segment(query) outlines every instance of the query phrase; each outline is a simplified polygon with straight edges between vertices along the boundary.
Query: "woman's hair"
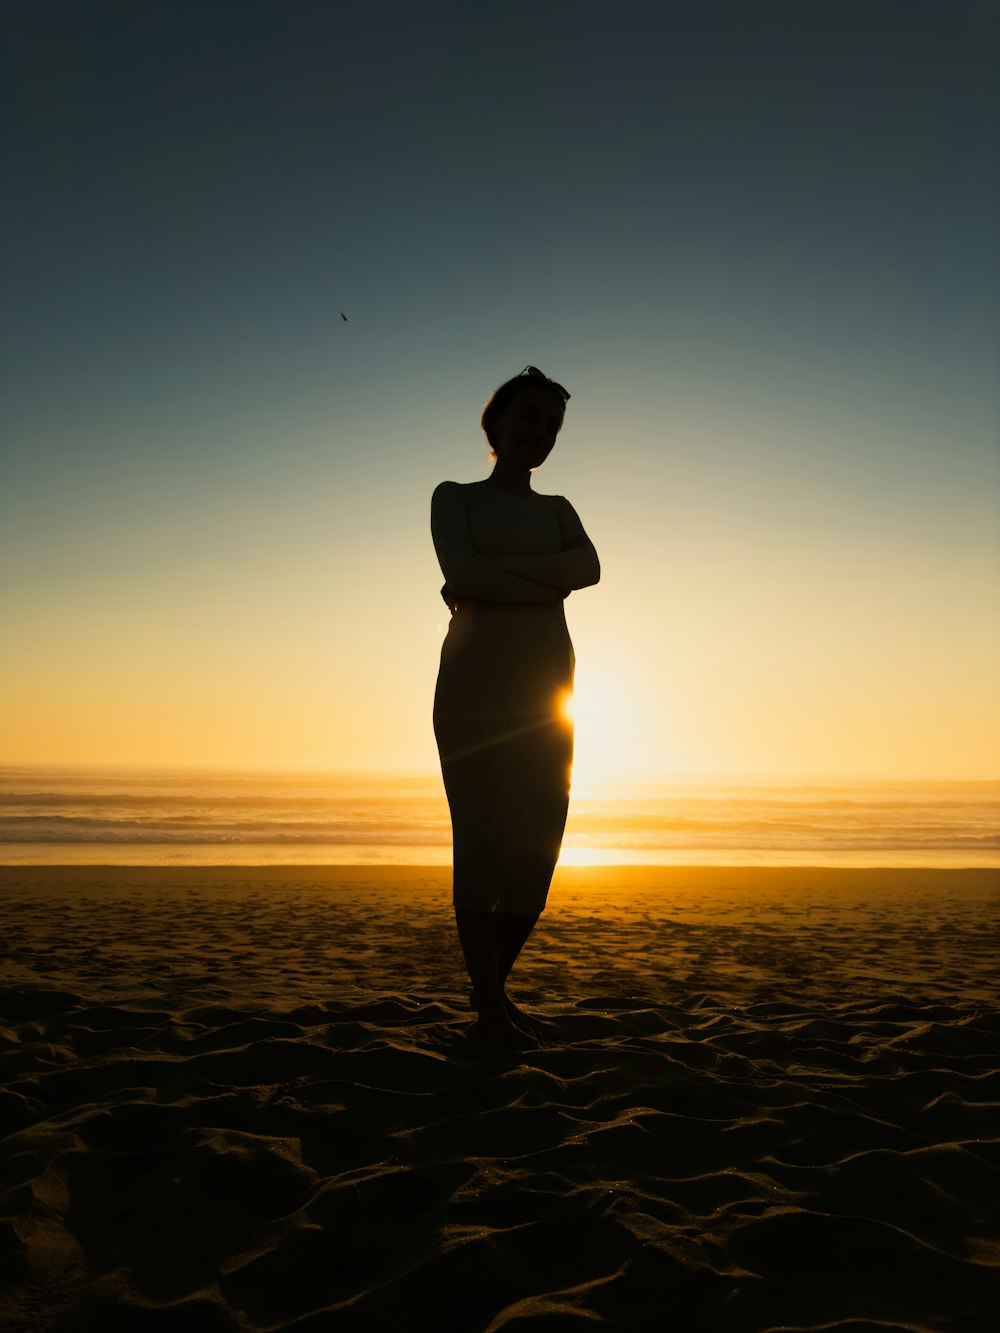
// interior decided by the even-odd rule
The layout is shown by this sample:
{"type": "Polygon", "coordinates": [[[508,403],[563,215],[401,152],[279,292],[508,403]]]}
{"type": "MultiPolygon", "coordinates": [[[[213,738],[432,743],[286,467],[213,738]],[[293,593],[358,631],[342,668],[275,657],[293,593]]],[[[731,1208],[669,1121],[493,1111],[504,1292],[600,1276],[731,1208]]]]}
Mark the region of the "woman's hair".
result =
{"type": "Polygon", "coordinates": [[[505,409],[522,387],[540,385],[551,389],[558,398],[560,407],[563,411],[570,395],[563,387],[547,377],[535,367],[526,367],[525,371],[500,385],[491,395],[485,404],[481,419],[481,426],[491,447],[491,455],[495,457],[496,440],[493,426],[496,418],[505,409]]]}

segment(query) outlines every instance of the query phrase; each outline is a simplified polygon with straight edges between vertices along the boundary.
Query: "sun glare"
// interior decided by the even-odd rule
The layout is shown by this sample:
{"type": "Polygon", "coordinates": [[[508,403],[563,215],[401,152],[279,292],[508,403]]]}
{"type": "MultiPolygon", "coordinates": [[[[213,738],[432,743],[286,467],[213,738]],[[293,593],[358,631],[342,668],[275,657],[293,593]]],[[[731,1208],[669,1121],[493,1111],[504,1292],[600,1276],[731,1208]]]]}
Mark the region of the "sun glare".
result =
{"type": "Polygon", "coordinates": [[[585,665],[577,667],[574,692],[565,694],[560,704],[560,710],[566,719],[573,722],[575,735],[573,772],[574,786],[595,786],[622,780],[628,774],[632,711],[627,692],[608,672],[585,665]]]}

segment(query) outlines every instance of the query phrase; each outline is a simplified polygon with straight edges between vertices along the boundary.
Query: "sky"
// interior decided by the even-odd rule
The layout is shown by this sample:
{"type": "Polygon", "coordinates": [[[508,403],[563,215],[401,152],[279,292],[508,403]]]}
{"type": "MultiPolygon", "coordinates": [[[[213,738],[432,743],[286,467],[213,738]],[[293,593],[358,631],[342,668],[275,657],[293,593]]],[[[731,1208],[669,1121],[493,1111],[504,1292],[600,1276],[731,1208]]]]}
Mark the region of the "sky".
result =
{"type": "Polygon", "coordinates": [[[595,781],[984,779],[1000,776],[1000,470],[997,5],[976,0],[705,0],[690,4],[545,0],[470,3],[12,0],[4,6],[3,451],[0,473],[0,762],[436,772],[431,703],[447,613],[429,530],[430,495],[439,480],[481,480],[491,467],[478,418],[494,387],[533,363],[571,392],[563,432],[533,487],[570,498],[601,555],[603,580],[565,603],[577,657],[577,777],[595,781]]]}

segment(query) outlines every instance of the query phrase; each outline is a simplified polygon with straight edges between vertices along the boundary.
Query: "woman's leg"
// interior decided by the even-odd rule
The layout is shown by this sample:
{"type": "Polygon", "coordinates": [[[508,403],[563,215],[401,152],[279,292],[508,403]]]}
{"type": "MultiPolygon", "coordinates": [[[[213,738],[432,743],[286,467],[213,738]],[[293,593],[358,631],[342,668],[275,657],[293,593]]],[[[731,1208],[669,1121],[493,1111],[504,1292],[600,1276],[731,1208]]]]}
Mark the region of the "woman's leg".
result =
{"type": "MultiPolygon", "coordinates": [[[[497,978],[501,1000],[510,1021],[522,1031],[534,1036],[542,1036],[546,1030],[545,1022],[535,1018],[521,1010],[505,993],[504,984],[515,961],[538,919],[539,913],[531,914],[499,912],[490,915],[495,931],[497,978]]],[[[470,1006],[478,1011],[482,1008],[476,983],[470,995],[470,1006]]]]}
{"type": "Polygon", "coordinates": [[[485,1012],[503,1013],[502,988],[498,978],[496,931],[494,923],[494,914],[488,911],[465,909],[456,906],[454,910],[459,937],[470,979],[479,1000],[479,1008],[485,1012]]]}
{"type": "Polygon", "coordinates": [[[456,908],[455,914],[459,937],[476,1000],[474,1007],[479,1011],[475,1035],[490,1044],[522,1047],[533,1042],[525,1030],[514,1023],[508,1011],[509,1006],[499,981],[497,969],[497,938],[494,912],[456,908]]]}
{"type": "Polygon", "coordinates": [[[474,990],[474,1007],[480,1007],[479,999],[482,989],[476,978],[482,969],[483,963],[479,956],[479,950],[489,951],[488,938],[491,928],[494,948],[491,959],[486,959],[491,988],[486,993],[492,993],[492,979],[495,973],[498,994],[503,1000],[505,983],[514,963],[541,914],[468,912],[455,908],[460,936],[474,990]],[[490,926],[482,929],[485,940],[479,938],[480,923],[472,922],[471,930],[464,920],[469,917],[485,917],[490,926]]]}
{"type": "Polygon", "coordinates": [[[496,925],[496,951],[497,973],[500,989],[503,990],[507,977],[541,914],[528,915],[519,913],[498,911],[495,915],[496,925]]]}
{"type": "Polygon", "coordinates": [[[513,1023],[524,1031],[536,1037],[544,1036],[547,1030],[546,1022],[524,1012],[506,994],[503,989],[508,975],[522,948],[538,920],[540,913],[530,914],[497,911],[496,916],[498,977],[508,1015],[513,1023]]]}

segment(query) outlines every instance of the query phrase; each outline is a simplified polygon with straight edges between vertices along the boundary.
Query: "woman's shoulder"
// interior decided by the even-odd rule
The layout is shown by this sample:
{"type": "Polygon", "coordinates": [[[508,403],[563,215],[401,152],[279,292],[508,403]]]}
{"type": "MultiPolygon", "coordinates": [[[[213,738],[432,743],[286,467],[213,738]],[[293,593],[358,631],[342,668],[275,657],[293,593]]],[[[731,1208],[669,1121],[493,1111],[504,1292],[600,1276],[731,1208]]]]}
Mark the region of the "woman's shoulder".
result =
{"type": "MultiPolygon", "coordinates": [[[[487,498],[496,496],[497,492],[481,480],[463,483],[445,479],[436,486],[432,496],[432,500],[442,501],[448,498],[460,498],[467,503],[480,496],[487,498]]],[[[564,496],[543,494],[538,492],[532,492],[531,497],[536,503],[554,511],[568,503],[564,496]]]]}
{"type": "Polygon", "coordinates": [[[461,495],[465,495],[473,483],[461,483],[450,480],[446,480],[439,483],[435,488],[432,495],[432,500],[441,499],[451,496],[461,495]]]}

